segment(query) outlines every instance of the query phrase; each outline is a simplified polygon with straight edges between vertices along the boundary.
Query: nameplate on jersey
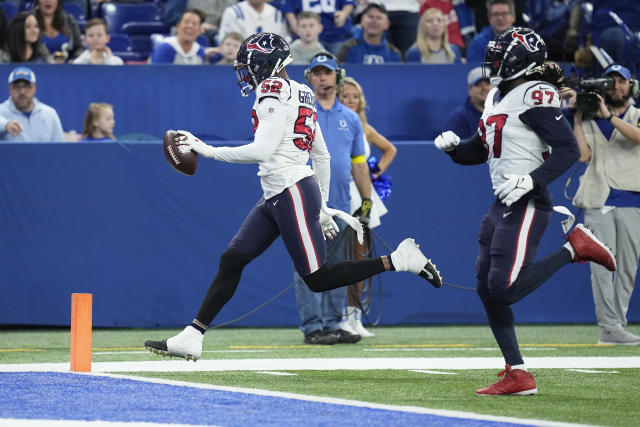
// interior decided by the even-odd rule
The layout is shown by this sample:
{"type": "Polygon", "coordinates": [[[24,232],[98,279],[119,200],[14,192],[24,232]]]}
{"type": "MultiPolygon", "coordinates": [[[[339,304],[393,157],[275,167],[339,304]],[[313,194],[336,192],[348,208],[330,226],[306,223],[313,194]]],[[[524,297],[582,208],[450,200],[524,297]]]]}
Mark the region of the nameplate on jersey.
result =
{"type": "Polygon", "coordinates": [[[311,92],[307,91],[300,90],[298,93],[299,101],[301,103],[309,105],[314,106],[316,105],[316,101],[315,97],[311,92]]]}
{"type": "Polygon", "coordinates": [[[556,88],[550,85],[542,83],[538,83],[527,89],[524,95],[524,103],[529,106],[534,107],[551,107],[560,108],[561,104],[561,98],[556,88]]]}

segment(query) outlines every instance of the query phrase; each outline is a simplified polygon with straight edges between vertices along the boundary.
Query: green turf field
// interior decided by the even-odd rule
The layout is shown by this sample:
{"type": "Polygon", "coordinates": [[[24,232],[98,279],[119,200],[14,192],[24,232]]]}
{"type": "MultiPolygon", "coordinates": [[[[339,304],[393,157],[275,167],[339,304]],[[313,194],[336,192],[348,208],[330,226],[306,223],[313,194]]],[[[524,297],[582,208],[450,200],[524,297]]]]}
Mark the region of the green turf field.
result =
{"type": "MultiPolygon", "coordinates": [[[[529,369],[536,378],[539,395],[526,397],[477,397],[472,392],[495,381],[501,366],[492,369],[441,369],[434,372],[417,372],[395,366],[391,369],[355,370],[316,370],[282,371],[293,375],[272,375],[249,370],[214,372],[126,372],[130,375],[166,378],[176,380],[335,397],[394,405],[405,405],[472,412],[483,414],[613,426],[640,426],[640,368],[586,369],[580,372],[567,369],[529,369]]],[[[203,360],[228,359],[363,358],[497,358],[501,355],[487,326],[435,326],[431,327],[384,327],[370,328],[377,336],[354,345],[308,346],[302,344],[302,334],[296,329],[258,329],[230,328],[209,331],[205,339],[203,360]]],[[[529,358],[580,357],[640,357],[640,347],[628,347],[596,345],[598,330],[596,326],[573,325],[569,326],[519,326],[517,330],[525,361],[529,358]]],[[[69,360],[69,331],[60,329],[40,330],[0,330],[0,364],[64,362],[69,360]]],[[[164,359],[145,352],[142,346],[146,339],[165,339],[179,330],[153,329],[96,329],[93,335],[93,362],[122,361],[155,361],[164,359]]],[[[640,325],[632,325],[628,330],[640,334],[640,325]]]]}

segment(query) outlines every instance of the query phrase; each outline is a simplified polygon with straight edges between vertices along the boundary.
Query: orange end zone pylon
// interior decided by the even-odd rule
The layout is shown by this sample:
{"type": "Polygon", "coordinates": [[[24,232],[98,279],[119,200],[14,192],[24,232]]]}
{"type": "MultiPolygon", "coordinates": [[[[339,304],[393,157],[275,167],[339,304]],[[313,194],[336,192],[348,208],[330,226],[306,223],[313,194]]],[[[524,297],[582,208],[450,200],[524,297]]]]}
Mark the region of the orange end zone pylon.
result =
{"type": "Polygon", "coordinates": [[[71,338],[70,361],[70,371],[91,372],[92,334],[92,294],[72,293],[71,323],[71,338]]]}

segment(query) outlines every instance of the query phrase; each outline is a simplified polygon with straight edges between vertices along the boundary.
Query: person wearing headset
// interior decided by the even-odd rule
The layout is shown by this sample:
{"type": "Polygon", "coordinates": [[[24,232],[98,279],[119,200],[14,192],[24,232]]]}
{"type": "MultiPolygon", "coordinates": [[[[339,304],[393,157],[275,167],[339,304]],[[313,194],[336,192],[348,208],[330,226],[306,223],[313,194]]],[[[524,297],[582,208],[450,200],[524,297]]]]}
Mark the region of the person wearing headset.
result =
{"type": "MultiPolygon", "coordinates": [[[[316,98],[317,114],[317,121],[321,128],[331,157],[330,167],[331,175],[328,207],[350,212],[350,179],[352,175],[362,198],[363,212],[360,218],[361,222],[367,223],[370,214],[371,202],[371,184],[368,165],[364,155],[364,136],[361,122],[357,114],[337,100],[338,89],[344,80],[344,72],[333,55],[324,51],[314,56],[305,72],[305,78],[312,88],[316,98]]],[[[339,325],[342,317],[342,310],[346,300],[346,287],[318,293],[312,293],[296,273],[294,279],[298,309],[301,320],[300,327],[305,337],[303,342],[310,344],[356,343],[362,339],[360,335],[341,329],[339,325]]],[[[344,224],[338,224],[341,231],[337,238],[327,242],[327,257],[330,264],[346,260],[351,258],[351,238],[346,234],[344,224]]]]}
{"type": "Polygon", "coordinates": [[[597,321],[600,328],[598,343],[621,345],[640,345],[640,337],[626,330],[627,320],[626,315],[633,290],[640,256],[640,110],[631,104],[631,98],[639,96],[638,81],[633,79],[629,70],[621,65],[611,65],[604,71],[603,76],[613,78],[616,86],[604,94],[604,98],[598,95],[599,105],[594,117],[587,120],[579,110],[574,117],[574,131],[580,150],[579,161],[588,163],[573,201],[574,205],[585,209],[585,222],[597,237],[612,249],[618,266],[615,274],[610,273],[607,269],[595,263],[590,263],[592,287],[597,321]]]}

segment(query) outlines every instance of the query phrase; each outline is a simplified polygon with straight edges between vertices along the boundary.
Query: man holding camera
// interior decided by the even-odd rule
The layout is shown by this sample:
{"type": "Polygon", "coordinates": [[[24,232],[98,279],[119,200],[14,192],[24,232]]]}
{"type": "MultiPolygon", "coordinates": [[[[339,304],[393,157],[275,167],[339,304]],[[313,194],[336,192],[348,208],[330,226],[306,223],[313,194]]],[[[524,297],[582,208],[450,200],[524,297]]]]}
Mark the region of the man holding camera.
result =
{"type": "Polygon", "coordinates": [[[574,132],[580,148],[580,161],[588,164],[573,201],[574,205],[585,209],[585,222],[599,239],[612,248],[617,264],[615,275],[599,265],[590,262],[592,286],[597,320],[600,330],[598,343],[622,345],[640,345],[640,337],[625,330],[627,322],[626,314],[633,289],[640,256],[640,110],[630,103],[631,96],[638,96],[638,80],[632,80],[630,71],[621,65],[612,65],[604,71],[604,77],[613,78],[614,87],[604,93],[604,98],[597,94],[599,104],[593,118],[587,119],[579,109],[574,116],[574,132]]]}

